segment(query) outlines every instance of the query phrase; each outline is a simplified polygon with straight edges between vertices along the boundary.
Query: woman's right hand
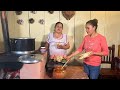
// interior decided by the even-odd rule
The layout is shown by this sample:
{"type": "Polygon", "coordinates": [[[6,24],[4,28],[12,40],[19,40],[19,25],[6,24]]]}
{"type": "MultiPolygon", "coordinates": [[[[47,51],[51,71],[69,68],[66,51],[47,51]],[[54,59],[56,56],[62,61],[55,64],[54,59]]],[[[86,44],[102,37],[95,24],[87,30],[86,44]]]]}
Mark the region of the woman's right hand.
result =
{"type": "Polygon", "coordinates": [[[63,45],[59,45],[58,43],[57,48],[59,49],[63,49],[63,45]]]}
{"type": "Polygon", "coordinates": [[[68,56],[65,58],[67,61],[71,59],[71,56],[68,56]]]}

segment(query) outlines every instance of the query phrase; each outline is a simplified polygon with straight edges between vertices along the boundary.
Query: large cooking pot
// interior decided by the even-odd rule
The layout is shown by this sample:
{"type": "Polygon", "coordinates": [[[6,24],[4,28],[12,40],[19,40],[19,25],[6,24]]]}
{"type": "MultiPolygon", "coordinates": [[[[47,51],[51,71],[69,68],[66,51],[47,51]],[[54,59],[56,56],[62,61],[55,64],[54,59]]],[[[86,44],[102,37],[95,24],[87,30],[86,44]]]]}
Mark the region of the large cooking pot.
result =
{"type": "Polygon", "coordinates": [[[35,48],[35,38],[10,38],[11,50],[12,53],[17,54],[29,54],[33,52],[34,52],[35,48]]]}

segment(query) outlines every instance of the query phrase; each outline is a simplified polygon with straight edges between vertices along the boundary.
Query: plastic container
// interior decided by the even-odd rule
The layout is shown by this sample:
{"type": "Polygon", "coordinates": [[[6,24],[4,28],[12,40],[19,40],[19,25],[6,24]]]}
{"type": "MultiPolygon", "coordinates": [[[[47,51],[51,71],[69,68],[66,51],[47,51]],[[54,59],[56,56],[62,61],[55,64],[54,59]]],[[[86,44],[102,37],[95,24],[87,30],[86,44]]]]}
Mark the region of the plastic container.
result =
{"type": "Polygon", "coordinates": [[[40,51],[42,54],[46,53],[46,47],[42,47],[41,46],[40,51]]]}

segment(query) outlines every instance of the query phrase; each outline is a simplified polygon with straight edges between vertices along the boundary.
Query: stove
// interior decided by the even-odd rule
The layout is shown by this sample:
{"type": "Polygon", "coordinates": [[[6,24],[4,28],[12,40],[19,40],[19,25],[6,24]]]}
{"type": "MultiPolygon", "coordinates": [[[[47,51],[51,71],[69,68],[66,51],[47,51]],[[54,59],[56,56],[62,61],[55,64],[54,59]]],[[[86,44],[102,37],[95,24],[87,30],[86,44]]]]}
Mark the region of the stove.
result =
{"type": "Polygon", "coordinates": [[[1,54],[0,55],[0,69],[9,68],[13,69],[14,70],[18,70],[22,68],[23,64],[24,63],[19,62],[18,59],[20,56],[21,55],[18,55],[10,53],[10,54],[3,53],[1,54]]]}
{"type": "Polygon", "coordinates": [[[11,53],[10,41],[8,29],[8,23],[6,15],[6,11],[0,11],[1,22],[2,26],[2,30],[3,36],[4,46],[5,52],[4,53],[0,53],[0,69],[3,68],[10,68],[16,70],[21,69],[23,65],[23,63],[18,62],[18,57],[19,59],[20,55],[14,54],[11,53]]]}

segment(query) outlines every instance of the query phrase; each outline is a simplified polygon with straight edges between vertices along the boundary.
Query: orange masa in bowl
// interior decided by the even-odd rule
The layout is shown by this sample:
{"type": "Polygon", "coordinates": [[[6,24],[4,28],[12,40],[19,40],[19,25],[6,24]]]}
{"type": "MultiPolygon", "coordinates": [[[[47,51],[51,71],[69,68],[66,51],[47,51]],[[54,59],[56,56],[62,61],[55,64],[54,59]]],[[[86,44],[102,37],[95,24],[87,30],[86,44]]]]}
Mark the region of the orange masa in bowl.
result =
{"type": "Polygon", "coordinates": [[[58,65],[60,66],[55,66],[53,72],[53,78],[56,79],[63,79],[66,75],[66,67],[62,68],[62,66],[58,65]]]}

